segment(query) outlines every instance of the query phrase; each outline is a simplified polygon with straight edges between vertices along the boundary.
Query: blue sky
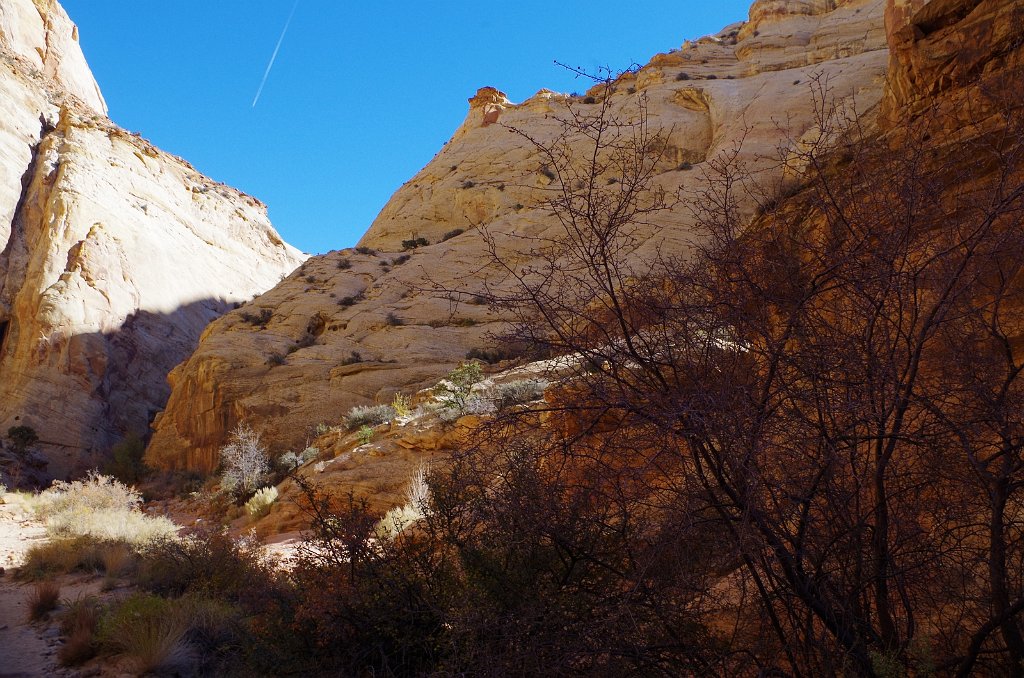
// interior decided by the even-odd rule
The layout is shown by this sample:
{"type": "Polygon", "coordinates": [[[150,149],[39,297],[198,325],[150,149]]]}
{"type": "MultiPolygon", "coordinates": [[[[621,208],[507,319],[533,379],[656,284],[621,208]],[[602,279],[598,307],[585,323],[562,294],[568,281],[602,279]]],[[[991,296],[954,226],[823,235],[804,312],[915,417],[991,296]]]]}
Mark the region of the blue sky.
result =
{"type": "Polygon", "coordinates": [[[182,0],[170,1],[61,0],[80,30],[81,43],[116,123],[189,160],[199,171],[258,197],[269,205],[271,220],[286,240],[306,252],[318,253],[353,245],[396,189],[431,159],[465,117],[468,99],[480,86],[495,86],[519,102],[543,87],[565,92],[586,89],[586,84],[552,63],[556,60],[589,69],[605,66],[618,70],[746,17],[749,1],[725,0],[716,3],[656,0],[644,3],[519,0],[515,3],[445,2],[346,3],[335,0],[301,0],[257,106],[251,104],[295,0],[182,0]]]}

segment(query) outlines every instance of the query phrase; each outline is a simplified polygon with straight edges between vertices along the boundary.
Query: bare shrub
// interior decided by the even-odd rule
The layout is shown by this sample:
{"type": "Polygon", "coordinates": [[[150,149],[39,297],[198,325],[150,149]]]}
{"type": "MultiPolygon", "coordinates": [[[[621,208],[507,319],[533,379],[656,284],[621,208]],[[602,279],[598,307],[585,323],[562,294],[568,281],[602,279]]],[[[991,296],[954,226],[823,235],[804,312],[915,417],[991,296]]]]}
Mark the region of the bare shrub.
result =
{"type": "Polygon", "coordinates": [[[244,423],[239,423],[232,431],[227,445],[221,448],[220,453],[222,467],[221,480],[221,488],[235,496],[245,495],[255,491],[264,480],[270,470],[267,450],[261,439],[260,434],[244,423]]]}

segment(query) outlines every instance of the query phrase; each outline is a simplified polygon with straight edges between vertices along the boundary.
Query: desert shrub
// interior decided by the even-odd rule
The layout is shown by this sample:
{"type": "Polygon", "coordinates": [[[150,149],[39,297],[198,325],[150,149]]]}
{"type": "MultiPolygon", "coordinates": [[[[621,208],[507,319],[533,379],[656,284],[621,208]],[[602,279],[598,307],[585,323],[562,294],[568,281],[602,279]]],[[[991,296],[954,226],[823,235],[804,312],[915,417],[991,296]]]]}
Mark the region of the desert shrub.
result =
{"type": "Polygon", "coordinates": [[[407,250],[414,249],[420,247],[427,246],[431,243],[427,239],[419,237],[401,241],[403,250],[407,250]]]}
{"type": "Polygon", "coordinates": [[[352,265],[349,259],[345,258],[341,258],[336,262],[336,266],[338,270],[346,270],[351,269],[352,265]]]}
{"type": "Polygon", "coordinates": [[[151,543],[142,551],[136,580],[143,589],[165,596],[179,596],[189,593],[239,603],[247,603],[264,599],[274,580],[274,563],[266,558],[257,539],[248,537],[235,539],[225,532],[213,531],[198,531],[179,539],[167,539],[151,543]]]}
{"type": "Polygon", "coordinates": [[[394,419],[396,415],[395,409],[390,405],[377,405],[373,406],[356,406],[351,409],[345,419],[345,425],[348,430],[352,430],[364,425],[372,427],[385,423],[394,419]]]}
{"type": "Polygon", "coordinates": [[[337,304],[342,307],[349,307],[355,304],[359,301],[360,297],[358,296],[345,296],[338,300],[337,304]]]}
{"type": "Polygon", "coordinates": [[[554,181],[557,177],[556,173],[549,167],[545,165],[540,168],[539,171],[543,176],[552,181],[554,181]]]}
{"type": "Polygon", "coordinates": [[[474,187],[476,183],[470,180],[467,180],[462,183],[461,187],[464,189],[470,189],[474,187]]]}
{"type": "Polygon", "coordinates": [[[591,96],[587,96],[583,98],[582,102],[585,104],[595,104],[597,100],[596,99],[595,97],[591,96]]]}
{"type": "Polygon", "coordinates": [[[125,483],[134,483],[139,481],[144,474],[146,470],[143,460],[145,445],[141,437],[135,433],[130,433],[112,448],[112,458],[106,465],[104,469],[105,474],[112,476],[125,483]]]}
{"type": "Polygon", "coordinates": [[[264,327],[269,323],[272,318],[272,310],[264,308],[257,315],[246,311],[241,313],[242,320],[259,327],[264,327]]]}
{"type": "Polygon", "coordinates": [[[538,379],[526,379],[496,384],[488,390],[487,396],[493,402],[496,409],[500,411],[519,404],[536,400],[543,397],[545,391],[549,384],[548,380],[538,379]]]}
{"type": "Polygon", "coordinates": [[[403,319],[393,312],[390,312],[386,315],[385,322],[388,326],[400,326],[404,324],[403,319]]]}
{"type": "Polygon", "coordinates": [[[707,80],[716,80],[718,76],[714,74],[708,74],[706,77],[707,80]]]}
{"type": "Polygon", "coordinates": [[[365,246],[359,246],[354,249],[357,253],[365,255],[376,255],[377,253],[375,249],[365,246]]]}
{"type": "Polygon", "coordinates": [[[460,228],[456,228],[446,232],[442,237],[441,241],[444,242],[449,240],[460,235],[466,231],[460,228]]]}
{"type": "Polygon", "coordinates": [[[683,171],[687,171],[692,169],[693,167],[692,163],[683,161],[677,168],[678,170],[683,171]]]}
{"type": "Polygon", "coordinates": [[[35,506],[37,516],[44,519],[66,512],[81,514],[88,511],[101,510],[114,510],[131,511],[136,509],[142,504],[142,497],[136,490],[112,477],[99,474],[95,471],[90,471],[85,478],[68,482],[55,480],[49,489],[40,494],[35,506]]]}
{"type": "Polygon", "coordinates": [[[411,259],[411,255],[407,254],[402,254],[395,258],[392,262],[394,266],[402,265],[411,259]]]}
{"type": "Polygon", "coordinates": [[[466,353],[466,360],[478,360],[488,364],[492,364],[517,357],[517,354],[511,350],[497,348],[489,349],[474,348],[466,353]]]}
{"type": "Polygon", "coordinates": [[[681,72],[677,74],[676,79],[678,81],[685,81],[690,79],[690,75],[685,72],[681,72]]]}
{"type": "Polygon", "coordinates": [[[28,600],[29,621],[37,621],[43,619],[52,611],[57,608],[59,600],[61,587],[57,582],[50,580],[44,580],[36,583],[31,590],[28,600]]]}
{"type": "Polygon", "coordinates": [[[220,453],[222,469],[221,478],[221,488],[235,496],[247,494],[256,490],[263,481],[269,471],[269,459],[266,447],[262,442],[260,434],[247,425],[240,423],[232,430],[228,444],[221,448],[220,453]]]}
{"type": "Polygon", "coordinates": [[[461,364],[453,370],[433,388],[433,394],[443,408],[455,412],[465,412],[473,385],[482,380],[482,371],[479,363],[475,361],[468,361],[461,364]]]}
{"type": "Polygon", "coordinates": [[[38,442],[39,438],[36,432],[32,427],[25,425],[11,426],[7,432],[7,437],[14,451],[19,454],[24,454],[30,448],[38,442]]]}
{"type": "Polygon", "coordinates": [[[275,502],[278,497],[278,491],[276,487],[267,487],[257,490],[253,496],[249,499],[245,505],[246,512],[253,518],[257,518],[265,515],[269,512],[271,505],[275,502]]]}
{"type": "Polygon", "coordinates": [[[345,358],[341,360],[341,365],[345,366],[359,363],[363,362],[362,354],[357,351],[351,351],[350,355],[345,358]]]}
{"type": "Polygon", "coordinates": [[[45,522],[48,534],[56,538],[88,536],[96,540],[139,544],[176,532],[176,526],[165,518],[145,515],[140,509],[142,498],[136,490],[113,478],[92,471],[83,479],[70,482],[55,481],[51,488],[41,493],[35,502],[35,514],[45,522]]]}
{"type": "Polygon", "coordinates": [[[282,365],[286,363],[286,356],[278,352],[275,352],[270,354],[267,359],[266,364],[273,366],[278,366],[282,365]]]}
{"type": "Polygon", "coordinates": [[[317,458],[319,454],[319,449],[315,447],[307,447],[300,455],[290,451],[283,454],[278,460],[277,465],[287,472],[295,469],[317,458]]]}
{"type": "Polygon", "coordinates": [[[358,430],[356,435],[360,445],[365,445],[372,441],[374,434],[373,429],[369,426],[363,425],[358,430]]]}

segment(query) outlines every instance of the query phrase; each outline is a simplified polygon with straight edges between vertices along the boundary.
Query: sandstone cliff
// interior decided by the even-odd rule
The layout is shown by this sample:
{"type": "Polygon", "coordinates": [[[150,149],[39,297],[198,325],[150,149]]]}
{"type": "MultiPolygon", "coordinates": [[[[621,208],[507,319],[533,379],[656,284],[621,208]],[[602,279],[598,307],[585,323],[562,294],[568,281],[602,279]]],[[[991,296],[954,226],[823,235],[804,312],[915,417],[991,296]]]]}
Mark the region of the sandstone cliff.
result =
{"type": "MultiPolygon", "coordinates": [[[[434,286],[457,286],[470,291],[484,282],[479,271],[488,254],[479,227],[492,234],[498,255],[517,266],[517,238],[541,235],[555,224],[553,216],[540,206],[539,194],[554,181],[527,135],[543,145],[563,131],[555,117],[602,105],[600,87],[577,98],[544,90],[516,105],[495,88],[482,88],[470,101],[469,115],[433,160],[395,194],[359,243],[367,253],[339,252],[315,258],[267,294],[210,325],[195,354],[171,373],[172,393],[165,411],[158,417],[147,459],[160,466],[212,470],[227,432],[242,419],[261,430],[276,450],[302,448],[318,423],[337,423],[352,405],[389,400],[396,391],[410,392],[435,381],[474,348],[486,348],[488,332],[502,323],[483,306],[463,304],[454,309],[430,290],[434,286]],[[433,243],[399,256],[404,241],[421,238],[433,243]]],[[[777,152],[814,133],[814,81],[827,84],[828,96],[860,111],[868,111],[881,98],[888,55],[883,20],[884,0],[821,1],[801,0],[758,0],[751,9],[750,20],[657,56],[639,71],[620,76],[607,103],[611,116],[635,120],[641,105],[646,106],[649,126],[666,134],[665,151],[655,182],[666,189],[694,197],[707,183],[702,164],[740,143],[739,159],[768,187],[782,181],[777,152]]],[[[682,207],[639,234],[644,247],[682,251],[692,234],[693,215],[682,207]]],[[[746,197],[740,207],[746,216],[754,214],[755,200],[746,197]]]]}
{"type": "Polygon", "coordinates": [[[105,104],[77,43],[77,30],[58,3],[48,0],[13,0],[0,4],[0,274],[0,432],[15,424],[34,427],[55,472],[93,463],[127,432],[143,432],[168,395],[166,373],[190,353],[207,323],[233,306],[270,287],[304,259],[277,236],[259,201],[205,178],[182,160],[162,152],[144,140],[117,127],[105,117],[105,104]]]}

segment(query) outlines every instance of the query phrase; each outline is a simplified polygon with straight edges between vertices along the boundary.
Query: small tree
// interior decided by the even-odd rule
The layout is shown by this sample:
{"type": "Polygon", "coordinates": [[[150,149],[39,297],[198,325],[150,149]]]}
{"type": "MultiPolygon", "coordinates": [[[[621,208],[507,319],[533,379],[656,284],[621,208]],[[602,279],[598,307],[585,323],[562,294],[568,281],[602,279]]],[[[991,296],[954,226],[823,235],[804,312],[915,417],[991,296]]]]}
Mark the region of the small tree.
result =
{"type": "Polygon", "coordinates": [[[461,364],[453,370],[440,382],[433,389],[434,394],[445,408],[461,412],[467,409],[473,385],[481,381],[482,373],[480,362],[470,361],[461,364]]]}
{"type": "Polygon", "coordinates": [[[220,453],[223,467],[221,483],[223,489],[236,496],[252,493],[260,486],[269,471],[269,459],[266,447],[261,440],[260,434],[247,425],[240,422],[233,430],[228,444],[221,448],[220,453]]]}

